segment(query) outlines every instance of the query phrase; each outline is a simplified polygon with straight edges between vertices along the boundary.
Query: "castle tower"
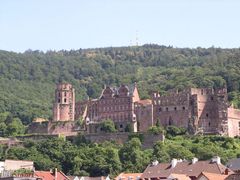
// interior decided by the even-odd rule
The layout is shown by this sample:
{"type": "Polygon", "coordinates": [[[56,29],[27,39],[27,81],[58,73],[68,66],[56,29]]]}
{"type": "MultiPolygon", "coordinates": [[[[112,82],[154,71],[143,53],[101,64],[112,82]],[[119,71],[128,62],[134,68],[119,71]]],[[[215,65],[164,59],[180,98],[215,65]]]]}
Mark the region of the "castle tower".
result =
{"type": "Polygon", "coordinates": [[[55,92],[55,100],[53,110],[53,121],[74,121],[75,109],[75,91],[71,84],[67,83],[60,83],[62,84],[58,84],[56,89],[55,92]]]}

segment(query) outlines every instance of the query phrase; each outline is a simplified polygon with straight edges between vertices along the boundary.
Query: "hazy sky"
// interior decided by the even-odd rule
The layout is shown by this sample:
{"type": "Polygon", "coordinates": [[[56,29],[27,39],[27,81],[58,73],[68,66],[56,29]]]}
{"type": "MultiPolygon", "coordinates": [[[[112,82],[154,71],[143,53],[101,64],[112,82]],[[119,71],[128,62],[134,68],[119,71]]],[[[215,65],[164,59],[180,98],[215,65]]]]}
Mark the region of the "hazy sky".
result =
{"type": "Polygon", "coordinates": [[[156,43],[162,45],[171,45],[175,47],[210,47],[210,46],[231,48],[232,47],[240,47],[240,0],[0,0],[0,49],[21,52],[30,49],[48,50],[73,49],[98,47],[119,46],[128,46],[136,43],[136,37],[138,37],[138,43],[141,45],[147,43],[156,43]]]}

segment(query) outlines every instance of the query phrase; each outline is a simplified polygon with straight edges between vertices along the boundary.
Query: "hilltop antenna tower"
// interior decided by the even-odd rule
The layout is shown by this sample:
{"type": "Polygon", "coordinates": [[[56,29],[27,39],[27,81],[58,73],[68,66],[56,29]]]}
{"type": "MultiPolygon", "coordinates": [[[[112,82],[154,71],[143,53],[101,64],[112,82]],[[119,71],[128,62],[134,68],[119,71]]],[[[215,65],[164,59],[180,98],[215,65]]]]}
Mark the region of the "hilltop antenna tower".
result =
{"type": "Polygon", "coordinates": [[[139,43],[138,40],[139,42],[138,34],[138,30],[136,30],[136,46],[140,45],[139,44],[139,43]]]}

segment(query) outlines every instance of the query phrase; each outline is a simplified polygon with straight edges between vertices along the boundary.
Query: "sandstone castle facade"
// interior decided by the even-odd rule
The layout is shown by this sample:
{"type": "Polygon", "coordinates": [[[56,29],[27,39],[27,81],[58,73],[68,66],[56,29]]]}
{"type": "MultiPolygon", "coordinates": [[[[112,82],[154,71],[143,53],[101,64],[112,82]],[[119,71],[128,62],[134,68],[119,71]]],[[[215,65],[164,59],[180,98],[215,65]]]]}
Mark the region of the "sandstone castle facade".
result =
{"type": "Polygon", "coordinates": [[[66,121],[73,121],[81,118],[84,120],[86,127],[88,133],[97,133],[101,131],[99,124],[106,119],[111,119],[114,123],[119,132],[125,132],[129,127],[135,132],[139,131],[144,132],[150,127],[154,125],[159,121],[162,126],[174,125],[174,126],[187,128],[191,133],[212,134],[219,134],[233,137],[240,135],[240,110],[230,107],[227,98],[227,89],[195,88],[187,88],[180,92],[173,90],[169,91],[164,95],[162,95],[157,92],[152,93],[151,99],[141,100],[139,96],[136,83],[130,86],[121,85],[120,87],[105,87],[98,99],[91,99],[81,102],[75,102],[75,94],[74,89],[70,83],[58,84],[55,93],[55,101],[53,109],[53,122],[66,121]]]}

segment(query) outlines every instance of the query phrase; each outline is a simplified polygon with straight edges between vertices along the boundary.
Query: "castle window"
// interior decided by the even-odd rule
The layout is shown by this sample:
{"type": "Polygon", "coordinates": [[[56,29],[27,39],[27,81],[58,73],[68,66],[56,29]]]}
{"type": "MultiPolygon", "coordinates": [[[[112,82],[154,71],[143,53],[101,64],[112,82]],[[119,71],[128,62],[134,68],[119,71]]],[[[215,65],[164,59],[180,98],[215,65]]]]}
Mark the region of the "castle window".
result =
{"type": "Polygon", "coordinates": [[[64,92],[64,96],[66,97],[66,92],[64,92]]]}
{"type": "Polygon", "coordinates": [[[213,97],[211,97],[212,102],[213,101],[213,97]]]}
{"type": "Polygon", "coordinates": [[[203,96],[203,90],[202,88],[201,93],[203,96]]]}
{"type": "Polygon", "coordinates": [[[166,107],[166,111],[168,111],[168,107],[166,107]]]}
{"type": "Polygon", "coordinates": [[[208,124],[210,128],[211,123],[209,122],[208,124]]]}
{"type": "Polygon", "coordinates": [[[174,107],[175,112],[177,109],[177,107],[174,107]]]}
{"type": "Polygon", "coordinates": [[[123,128],[123,125],[121,123],[119,127],[122,128],[123,128]]]}
{"type": "Polygon", "coordinates": [[[209,116],[207,112],[206,115],[207,118],[209,116]]]}
{"type": "Polygon", "coordinates": [[[62,96],[61,95],[60,91],[58,94],[58,97],[62,96]]]}
{"type": "Polygon", "coordinates": [[[161,110],[161,106],[159,109],[159,112],[161,112],[162,108],[161,110]]]}
{"type": "Polygon", "coordinates": [[[182,109],[185,110],[185,107],[183,105],[182,109]]]}
{"type": "Polygon", "coordinates": [[[58,99],[58,103],[62,102],[60,101],[62,100],[58,99]]]}
{"type": "Polygon", "coordinates": [[[66,103],[66,98],[64,98],[64,102],[66,103]]]}

